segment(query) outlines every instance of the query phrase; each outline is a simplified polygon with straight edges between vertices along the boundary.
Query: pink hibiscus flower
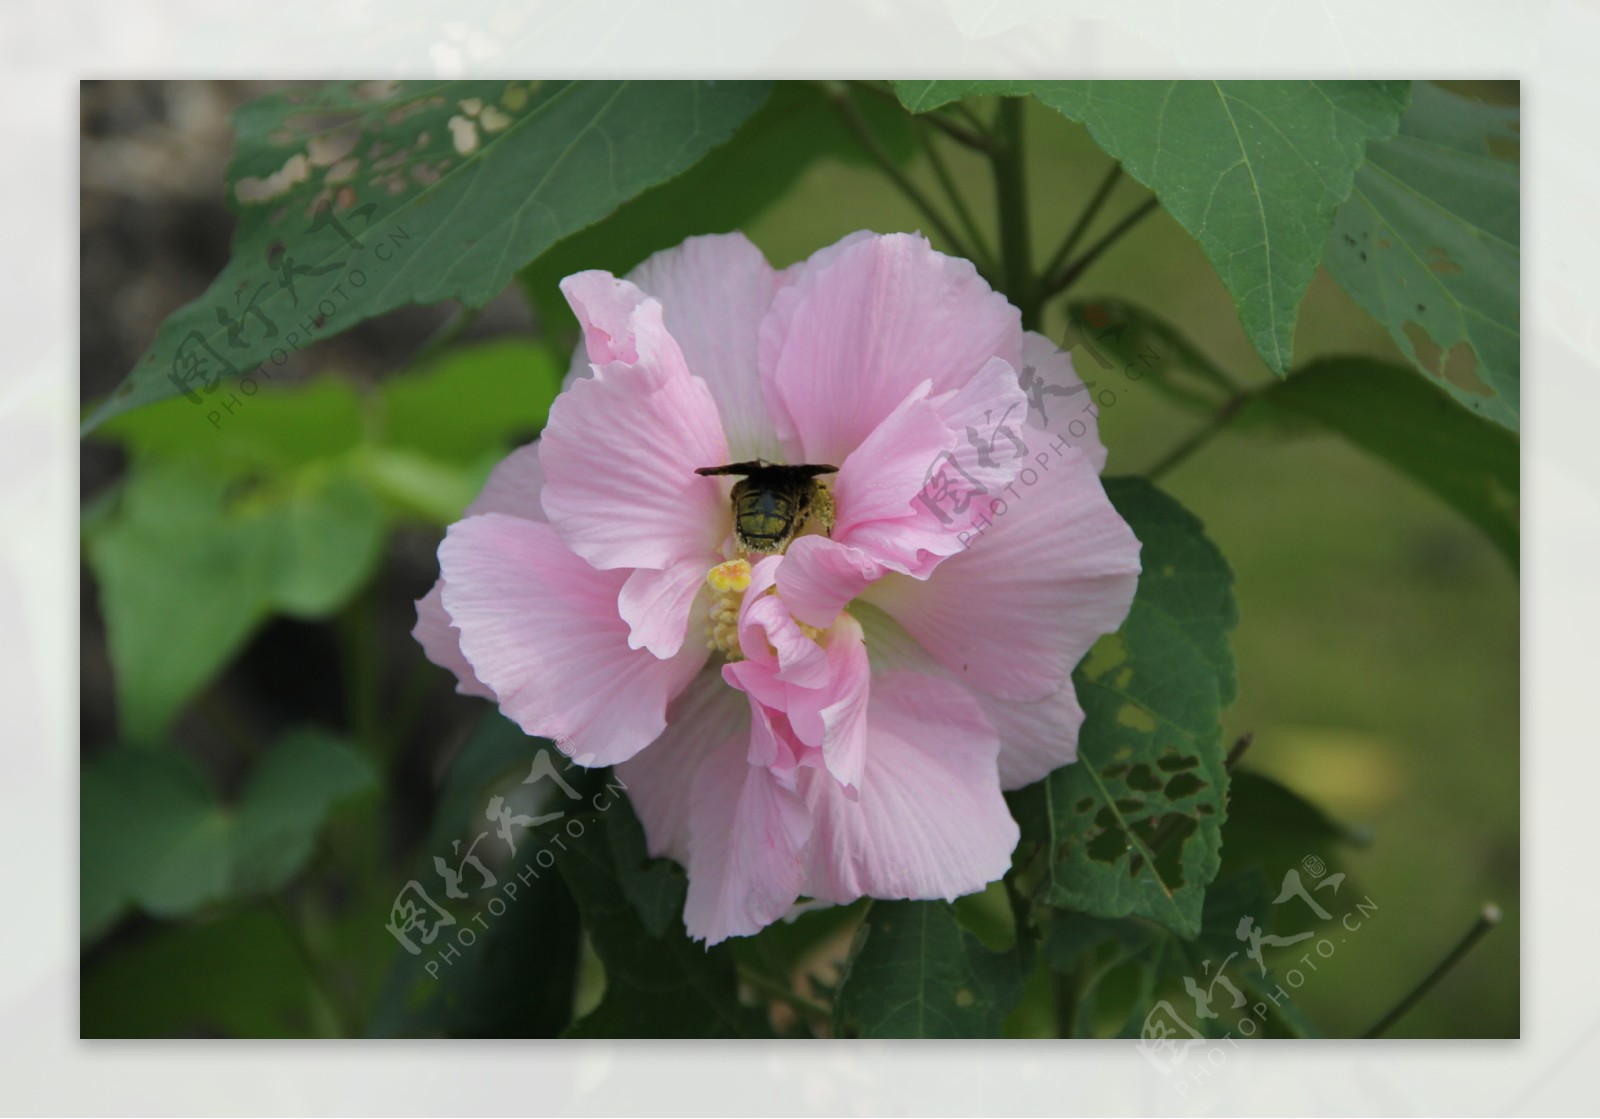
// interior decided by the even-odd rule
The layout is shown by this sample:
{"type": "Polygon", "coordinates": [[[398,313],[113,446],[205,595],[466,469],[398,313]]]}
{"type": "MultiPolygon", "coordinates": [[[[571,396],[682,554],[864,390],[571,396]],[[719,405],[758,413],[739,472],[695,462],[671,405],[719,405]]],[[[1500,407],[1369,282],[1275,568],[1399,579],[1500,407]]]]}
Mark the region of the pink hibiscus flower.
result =
{"type": "Polygon", "coordinates": [[[1097,476],[1104,460],[1086,395],[1064,351],[1021,327],[1019,313],[965,262],[934,252],[920,236],[855,234],[780,273],[741,234],[697,238],[655,255],[623,279],[587,271],[562,283],[585,337],[541,440],[508,456],[440,546],[441,580],[419,603],[415,634],[432,661],[455,672],[462,692],[492,699],[530,735],[569,738],[588,764],[617,766],[655,855],[669,855],[688,868],[687,931],[709,943],[760,931],[805,898],[844,904],[860,897],[954,899],[1004,875],[1019,833],[1001,794],[1074,760],[1081,713],[1069,675],[1090,644],[1122,622],[1137,584],[1139,543],[1106,498],[1097,476]],[[777,485],[701,469],[754,462],[837,467],[777,485]]]}

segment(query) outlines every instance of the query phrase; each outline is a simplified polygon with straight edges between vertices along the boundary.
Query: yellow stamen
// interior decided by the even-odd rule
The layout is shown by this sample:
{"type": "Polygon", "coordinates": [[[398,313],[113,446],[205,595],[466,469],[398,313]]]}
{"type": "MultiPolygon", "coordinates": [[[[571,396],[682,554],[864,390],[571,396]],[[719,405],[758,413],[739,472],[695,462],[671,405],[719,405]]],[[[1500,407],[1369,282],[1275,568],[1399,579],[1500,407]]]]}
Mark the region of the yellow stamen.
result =
{"type": "Polygon", "coordinates": [[[735,559],[714,566],[707,573],[706,580],[713,592],[708,609],[709,621],[708,648],[722,652],[731,662],[744,658],[738,639],[738,618],[743,594],[751,582],[751,566],[745,559],[735,559]]]}

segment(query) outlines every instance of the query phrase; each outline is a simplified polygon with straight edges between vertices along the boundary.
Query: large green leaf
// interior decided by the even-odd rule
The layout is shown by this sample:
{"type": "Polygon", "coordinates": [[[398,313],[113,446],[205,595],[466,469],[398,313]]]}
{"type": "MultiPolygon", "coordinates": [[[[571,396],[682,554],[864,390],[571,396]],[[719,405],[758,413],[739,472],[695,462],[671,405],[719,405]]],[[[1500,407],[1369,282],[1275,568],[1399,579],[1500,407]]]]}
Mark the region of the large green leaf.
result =
{"type": "Polygon", "coordinates": [[[585,930],[604,966],[606,979],[603,1000],[568,1031],[567,1036],[624,1038],[705,1037],[771,1037],[771,1031],[760,1012],[739,1003],[732,945],[725,943],[709,949],[687,938],[681,918],[686,879],[676,876],[670,897],[662,901],[674,915],[672,928],[656,937],[646,925],[617,867],[635,867],[646,859],[641,830],[624,826],[615,841],[608,834],[628,807],[620,798],[603,813],[582,817],[583,835],[571,841],[557,865],[579,905],[585,930]]]}
{"type": "Polygon", "coordinates": [[[1236,676],[1229,635],[1238,618],[1230,568],[1191,513],[1140,478],[1107,479],[1106,492],[1141,541],[1142,570],[1134,602],[1122,629],[1096,643],[1073,677],[1086,717],[1079,734],[1079,760],[1011,798],[1025,838],[1045,845],[1048,870],[1042,888],[1049,904],[1104,917],[1144,916],[1191,938],[1199,929],[1205,888],[1217,873],[1227,786],[1219,717],[1236,695],[1236,676]]]}
{"type": "Polygon", "coordinates": [[[234,118],[239,143],[228,173],[229,197],[240,214],[229,263],[202,298],[170,316],[129,376],[85,426],[187,388],[199,415],[233,392],[206,395],[222,379],[263,367],[262,378],[283,362],[284,354],[399,306],[457,298],[472,306],[484,306],[523,267],[556,241],[601,218],[638,193],[683,171],[733,132],[768,95],[765,82],[340,82],[275,94],[241,108],[234,118]]]}
{"type": "Polygon", "coordinates": [[[1247,335],[1272,371],[1285,376],[1292,362],[1294,329],[1300,303],[1323,255],[1336,211],[1348,197],[1367,142],[1392,137],[1407,100],[1407,82],[1335,81],[1066,81],[1058,82],[897,82],[901,101],[914,111],[926,111],[969,94],[1031,95],[1071,119],[1085,124],[1092,138],[1136,180],[1152,189],[1170,214],[1200,243],[1233,298],[1247,335]]]}
{"type": "Polygon", "coordinates": [[[93,760],[81,775],[81,848],[80,927],[86,941],[104,932],[130,903],[159,918],[182,916],[221,899],[274,891],[300,871],[312,853],[317,835],[335,804],[370,789],[377,779],[370,763],[339,740],[321,732],[300,729],[279,740],[255,768],[237,804],[221,804],[196,769],[179,755],[166,751],[116,749],[93,760]]]}
{"type": "Polygon", "coordinates": [[[1518,110],[1484,105],[1419,81],[1396,137],[1371,148],[1348,201],[1338,210],[1324,262],[1332,277],[1387,328],[1402,351],[1467,407],[1515,431],[1520,414],[1520,193],[1518,164],[1508,157],[1518,148],[1518,110]]]}
{"type": "Polygon", "coordinates": [[[1020,1001],[1026,976],[1017,951],[993,952],[960,926],[947,903],[934,901],[874,901],[866,914],[835,996],[835,1034],[840,1037],[999,1038],[1004,1019],[1020,1001]]]}
{"type": "Polygon", "coordinates": [[[1295,372],[1289,379],[1262,392],[1256,406],[1317,421],[1377,455],[1430,490],[1483,530],[1515,568],[1519,559],[1520,442],[1509,430],[1460,409],[1442,392],[1407,369],[1364,358],[1327,358],[1295,372]]]}
{"type": "Polygon", "coordinates": [[[174,715],[241,646],[256,625],[275,609],[309,619],[335,611],[376,568],[384,536],[383,511],[369,491],[347,477],[313,470],[278,482],[238,485],[217,474],[200,458],[143,462],[126,481],[117,503],[84,525],[88,558],[98,580],[123,734],[133,743],[159,740],[174,715]]]}

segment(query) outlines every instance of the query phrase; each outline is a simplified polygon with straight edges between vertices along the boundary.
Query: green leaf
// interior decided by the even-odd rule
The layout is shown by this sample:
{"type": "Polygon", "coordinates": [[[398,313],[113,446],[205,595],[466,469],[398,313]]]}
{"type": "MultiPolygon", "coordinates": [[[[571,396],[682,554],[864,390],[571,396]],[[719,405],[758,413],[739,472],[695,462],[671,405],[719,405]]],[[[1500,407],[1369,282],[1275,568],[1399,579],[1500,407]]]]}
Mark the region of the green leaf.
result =
{"type": "Polygon", "coordinates": [[[85,765],[80,785],[80,934],[87,943],[107,930],[130,903],[156,916],[167,917],[191,912],[226,893],[230,870],[227,845],[229,821],[198,771],[184,759],[174,754],[114,750],[85,765]]]}
{"type": "Polygon", "coordinates": [[[165,925],[114,951],[86,959],[81,970],[80,1035],[85,1038],[192,1038],[201,1037],[280,1038],[313,1033],[305,1009],[312,1000],[304,964],[282,920],[262,907],[233,912],[218,920],[165,925]]]}
{"type": "Polygon", "coordinates": [[[874,901],[866,914],[835,996],[835,1035],[840,1037],[957,1038],[999,1037],[1004,1019],[1020,1001],[1026,976],[1015,951],[993,952],[960,926],[947,903],[932,901],[874,901]]]}
{"type": "Polygon", "coordinates": [[[1070,302],[1067,307],[1068,329],[1061,345],[1072,352],[1076,369],[1091,389],[1103,377],[1142,381],[1148,376],[1151,384],[1184,403],[1211,414],[1240,388],[1236,380],[1207,356],[1175,326],[1149,309],[1116,297],[1102,296],[1070,302]]]}
{"type": "Polygon", "coordinates": [[[1301,866],[1309,858],[1319,858],[1327,865],[1337,865],[1339,847],[1364,843],[1364,837],[1327,816],[1320,808],[1279,782],[1248,769],[1238,769],[1230,774],[1229,817],[1224,832],[1222,875],[1228,876],[1252,869],[1263,871],[1273,880],[1279,880],[1287,870],[1301,866]]]}
{"type": "Polygon", "coordinates": [[[191,762],[170,751],[115,749],[86,764],[81,783],[81,934],[86,942],[102,934],[130,903],[157,917],[185,916],[219,900],[277,890],[304,867],[333,805],[372,788],[377,778],[369,762],[338,740],[322,732],[303,730],[289,733],[272,748],[253,771],[242,799],[236,806],[221,805],[191,762]]]}
{"type": "Polygon", "coordinates": [[[598,220],[643,190],[681,172],[730,135],[768,96],[765,82],[443,82],[399,83],[337,82],[270,95],[241,108],[233,118],[239,141],[228,172],[229,198],[240,213],[229,264],[201,299],[171,315],[122,385],[87,422],[86,429],[130,408],[176,395],[186,380],[198,415],[217,401],[198,386],[263,366],[261,377],[284,360],[273,353],[300,348],[403,304],[455,299],[482,307],[523,267],[556,241],[598,220]]]}
{"type": "Polygon", "coordinates": [[[1107,494],[1141,541],[1141,573],[1135,598],[1121,631],[1096,643],[1072,678],[1086,717],[1079,734],[1079,760],[1011,797],[1025,838],[1046,845],[1049,869],[1041,889],[1048,904],[1104,917],[1145,916],[1187,937],[1199,930],[1205,888],[1217,873],[1228,783],[1220,737],[1220,714],[1236,697],[1236,676],[1229,635],[1238,617],[1229,566],[1192,515],[1141,478],[1116,478],[1105,481],[1107,494]]]}
{"type": "MultiPolygon", "coordinates": [[[[513,796],[540,750],[555,752],[547,741],[530,737],[491,706],[448,770],[429,831],[419,847],[413,877],[434,901],[450,910],[457,925],[445,928],[433,946],[414,956],[400,948],[379,920],[372,929],[391,958],[366,1030],[371,1037],[555,1037],[571,1023],[578,968],[580,926],[576,906],[559,873],[538,853],[549,850],[553,859],[569,857],[552,843],[553,836],[568,844],[564,817],[522,832],[514,857],[505,865],[494,864],[498,884],[454,903],[442,894],[432,858],[451,856],[453,840],[474,837],[490,826],[485,810],[493,795],[513,796]],[[462,927],[474,930],[470,945],[447,939],[462,927]],[[496,915],[489,900],[498,896],[504,907],[496,915]],[[454,956],[441,958],[442,951],[454,947],[454,956]],[[485,922],[482,928],[472,920],[475,913],[485,922]]],[[[605,791],[607,771],[558,768],[564,778],[586,800],[605,791]]],[[[518,808],[539,816],[570,803],[561,792],[545,786],[546,802],[518,808]]]]}
{"type": "Polygon", "coordinates": [[[1291,1000],[1279,993],[1281,986],[1269,968],[1265,974],[1246,954],[1247,943],[1237,936],[1241,920],[1247,918],[1266,934],[1273,931],[1272,881],[1255,869],[1216,884],[1206,895],[1200,926],[1191,940],[1139,918],[1104,919],[1076,913],[1058,913],[1045,940],[1043,955],[1052,968],[1063,975],[1081,975],[1072,1035],[1138,1037],[1149,1015],[1166,1016],[1168,1006],[1198,1032],[1217,1037],[1249,1014],[1262,1026],[1267,1007],[1277,1035],[1315,1038],[1320,1033],[1291,1000]],[[1191,980],[1203,994],[1209,987],[1215,1020],[1200,1016],[1184,980],[1191,980]],[[1220,972],[1251,1000],[1237,1009],[1227,984],[1216,979],[1220,972]],[[1162,994],[1167,1007],[1157,1007],[1162,994]]]}
{"type": "Polygon", "coordinates": [[[175,713],[237,652],[254,628],[275,609],[312,619],[336,611],[374,571],[381,554],[385,525],[381,509],[370,492],[347,478],[317,470],[259,483],[233,484],[198,458],[141,462],[123,486],[117,506],[85,526],[87,553],[99,585],[123,733],[134,744],[160,740],[175,713]]]}
{"type": "Polygon", "coordinates": [[[1245,332],[1270,369],[1281,376],[1289,372],[1298,308],[1326,248],[1336,209],[1348,198],[1367,143],[1392,137],[1407,100],[1408,83],[1355,81],[1237,81],[1231,82],[1067,81],[1059,82],[897,82],[901,102],[914,111],[926,111],[963,96],[988,93],[1015,96],[1029,94],[1087,128],[1092,138],[1136,180],[1154,191],[1167,211],[1200,243],[1235,302],[1245,332]]]}
{"type": "MultiPolygon", "coordinates": [[[[623,275],[656,251],[675,246],[690,236],[736,231],[786,192],[809,167],[824,157],[863,158],[859,143],[814,82],[776,82],[767,103],[744,123],[736,135],[684,174],[647,191],[604,220],[560,242],[523,271],[522,282],[539,306],[547,333],[550,324],[574,322],[557,286],[562,277],[578,271],[599,268],[623,275]]],[[[907,160],[918,148],[908,117],[885,100],[867,98],[859,108],[890,155],[907,160]]]]}
{"type": "Polygon", "coordinates": [[[740,1004],[737,994],[733,949],[727,942],[708,949],[687,937],[681,918],[686,881],[679,876],[669,904],[676,916],[672,929],[662,936],[652,936],[624,887],[617,869],[618,859],[628,866],[646,859],[641,833],[629,828],[617,839],[607,837],[621,802],[602,814],[583,817],[582,837],[567,842],[568,850],[557,866],[579,904],[584,928],[604,966],[607,981],[601,1003],[566,1032],[571,1037],[645,1038],[684,1037],[771,1037],[771,1031],[758,1011],[740,1004]]]}
{"type": "Polygon", "coordinates": [[[1373,147],[1357,175],[1350,199],[1337,211],[1324,262],[1331,276],[1389,330],[1399,348],[1463,405],[1515,432],[1520,423],[1520,178],[1514,155],[1518,141],[1518,110],[1483,105],[1420,81],[1396,137],[1373,147]]]}
{"type": "Polygon", "coordinates": [[[321,828],[336,805],[376,787],[379,778],[371,762],[334,735],[304,727],[281,737],[250,774],[233,820],[231,886],[233,893],[273,892],[291,880],[310,859],[321,828]]]}
{"type": "Polygon", "coordinates": [[[1459,408],[1442,391],[1403,368],[1364,358],[1345,357],[1320,360],[1267,389],[1252,406],[1317,421],[1379,457],[1428,489],[1480,528],[1516,569],[1519,558],[1520,440],[1505,428],[1459,408]]]}
{"type": "Polygon", "coordinates": [[[273,542],[263,537],[259,519],[237,519],[224,515],[226,483],[197,464],[176,463],[136,470],[121,491],[119,507],[85,528],[88,559],[98,584],[117,699],[119,722],[125,737],[135,743],[159,741],[174,714],[230,659],[267,612],[270,587],[277,577],[270,566],[273,542]]]}
{"type": "Polygon", "coordinates": [[[473,464],[482,459],[486,449],[497,450],[532,439],[544,428],[550,406],[560,388],[566,364],[558,364],[548,346],[516,337],[451,348],[429,364],[385,381],[381,390],[385,446],[404,448],[441,462],[473,464]]]}

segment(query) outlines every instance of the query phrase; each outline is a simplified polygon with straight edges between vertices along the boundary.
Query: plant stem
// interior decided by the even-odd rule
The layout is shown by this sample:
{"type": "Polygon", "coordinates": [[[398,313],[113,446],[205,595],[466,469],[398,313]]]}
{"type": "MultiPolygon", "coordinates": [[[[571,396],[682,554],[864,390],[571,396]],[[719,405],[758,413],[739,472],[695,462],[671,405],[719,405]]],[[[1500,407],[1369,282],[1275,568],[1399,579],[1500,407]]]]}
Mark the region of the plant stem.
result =
{"type": "Polygon", "coordinates": [[[815,1018],[825,1024],[832,1024],[832,1010],[827,1005],[799,994],[755,971],[740,967],[738,971],[739,978],[753,988],[782,1002],[799,1012],[815,1018]]]}
{"type": "Polygon", "coordinates": [[[1021,313],[1023,329],[1033,330],[1039,327],[1043,299],[1032,271],[1024,156],[1024,101],[1020,98],[1006,98],[1001,101],[997,123],[997,143],[992,158],[1000,231],[1004,292],[1021,313]]]}
{"type": "Polygon", "coordinates": [[[1047,299],[1066,290],[1113,244],[1145,217],[1159,206],[1159,199],[1151,197],[1126,216],[1077,260],[1067,266],[1057,278],[1045,284],[1043,297],[1047,299]]]}
{"type": "Polygon", "coordinates": [[[1502,915],[1498,906],[1491,903],[1485,905],[1473,926],[1457,944],[1422,981],[1386,1014],[1361,1036],[1366,1039],[1379,1038],[1416,1005],[1500,920],[1502,915]]]}
{"type": "Polygon", "coordinates": [[[938,150],[936,142],[927,133],[923,123],[924,117],[915,118],[915,127],[931,165],[965,232],[970,239],[972,249],[981,256],[972,259],[984,275],[992,276],[995,272],[993,256],[986,242],[938,150]]]}
{"type": "Polygon", "coordinates": [[[1248,391],[1240,391],[1229,398],[1207,424],[1170,452],[1145,474],[1151,481],[1156,480],[1182,462],[1226,427],[1244,406],[1252,399],[1254,394],[1248,391]]]}
{"type": "Polygon", "coordinates": [[[1041,275],[1048,277],[1055,275],[1068,259],[1107,200],[1121,176],[1121,164],[1113,163],[1094,194],[1052,259],[1042,270],[1041,275]]]}
{"type": "Polygon", "coordinates": [[[335,995],[313,953],[302,927],[281,896],[275,895],[268,900],[270,907],[281,923],[317,996],[322,1000],[339,1037],[346,1038],[358,1036],[340,1001],[335,995]]]}
{"type": "Polygon", "coordinates": [[[1238,738],[1226,757],[1224,765],[1226,770],[1231,773],[1235,768],[1253,742],[1254,732],[1246,732],[1238,738]]]}
{"type": "MultiPolygon", "coordinates": [[[[915,114],[914,119],[919,122],[925,122],[939,129],[952,138],[970,148],[987,153],[993,151],[994,145],[974,119],[975,130],[957,123],[944,114],[942,108],[915,114]]],[[[890,102],[903,111],[907,111],[892,89],[871,82],[857,81],[852,84],[890,102]]]]}
{"type": "Polygon", "coordinates": [[[901,170],[873,133],[845,88],[825,84],[824,89],[847,127],[854,133],[864,149],[879,167],[922,214],[932,227],[958,255],[971,259],[972,253],[924,195],[901,170]]]}

